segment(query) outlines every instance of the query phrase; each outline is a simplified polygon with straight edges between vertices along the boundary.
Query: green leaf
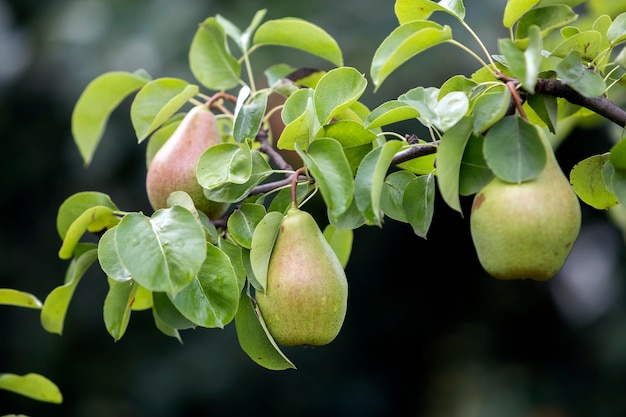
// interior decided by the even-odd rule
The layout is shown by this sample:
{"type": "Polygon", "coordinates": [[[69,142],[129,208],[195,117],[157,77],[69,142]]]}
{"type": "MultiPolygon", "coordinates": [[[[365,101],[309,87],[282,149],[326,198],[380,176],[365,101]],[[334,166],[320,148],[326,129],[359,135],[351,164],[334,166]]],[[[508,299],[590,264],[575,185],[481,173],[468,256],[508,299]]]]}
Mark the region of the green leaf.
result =
{"type": "Polygon", "coordinates": [[[276,239],[284,216],[282,212],[271,211],[266,214],[256,227],[253,234],[250,252],[250,265],[256,280],[259,285],[261,290],[265,290],[267,279],[267,271],[272,250],[276,239]]]}
{"type": "Polygon", "coordinates": [[[507,3],[505,7],[503,18],[503,25],[507,28],[511,28],[519,19],[539,2],[539,0],[507,0],[507,3]]]}
{"type": "Polygon", "coordinates": [[[551,52],[550,56],[558,57],[567,59],[571,52],[576,52],[584,62],[594,62],[603,49],[603,39],[601,33],[595,30],[587,30],[571,36],[555,46],[551,52]]]}
{"type": "Polygon", "coordinates": [[[332,138],[338,141],[343,148],[351,148],[374,142],[377,137],[375,133],[370,130],[365,129],[361,123],[350,120],[340,120],[324,126],[318,135],[318,137],[323,137],[332,138]]]}
{"type": "Polygon", "coordinates": [[[508,116],[500,121],[491,128],[485,137],[483,152],[488,165],[496,176],[505,181],[513,183],[520,183],[534,178],[544,169],[546,162],[546,151],[542,140],[536,127],[523,119],[515,116],[508,116]]]}
{"type": "Polygon", "coordinates": [[[505,116],[509,106],[511,98],[511,94],[508,88],[504,88],[497,92],[491,92],[483,94],[476,99],[473,106],[473,130],[476,134],[481,133],[487,130],[491,127],[498,121],[505,116]]]}
{"type": "Polygon", "coordinates": [[[325,238],[337,256],[344,270],[349,260],[352,248],[353,238],[353,233],[352,229],[339,229],[329,223],[324,229],[323,234],[325,238]]]}
{"type": "Polygon", "coordinates": [[[148,168],[155,154],[161,147],[172,135],[186,114],[181,112],[173,116],[160,127],[151,134],[146,149],[146,168],[148,168]]]}
{"type": "Polygon", "coordinates": [[[139,285],[130,280],[125,282],[120,282],[113,280],[109,280],[109,289],[104,301],[103,312],[104,322],[108,332],[113,338],[116,341],[120,340],[123,336],[127,328],[130,318],[134,297],[139,287],[139,285]]]}
{"type": "Polygon", "coordinates": [[[146,84],[148,80],[143,74],[118,71],[103,73],[91,81],[81,94],[74,107],[71,119],[71,129],[74,140],[86,165],[90,164],[94,153],[103,135],[106,124],[111,114],[125,98],[146,84]]]}
{"type": "MultiPolygon", "coordinates": [[[[308,97],[305,108],[294,120],[287,122],[281,133],[277,143],[277,148],[285,150],[295,150],[295,144],[298,143],[302,149],[307,149],[310,142],[316,135],[320,128],[320,124],[316,115],[312,97],[308,97]]],[[[296,96],[295,94],[289,98],[296,96]]],[[[286,104],[289,103],[289,99],[286,104]]]]}
{"type": "Polygon", "coordinates": [[[408,223],[407,216],[402,203],[406,185],[417,177],[414,173],[403,170],[393,172],[386,177],[381,195],[381,208],[385,215],[393,219],[404,223],[408,223]]]}
{"type": "Polygon", "coordinates": [[[192,85],[185,81],[177,78],[158,78],[144,85],[138,92],[132,102],[130,110],[130,117],[139,143],[141,143],[146,137],[163,124],[178,111],[193,97],[197,94],[199,90],[197,85],[192,85]]]}
{"type": "Polygon", "coordinates": [[[10,305],[28,308],[41,309],[43,304],[35,295],[25,292],[7,288],[0,288],[0,305],[10,305]]]}
{"type": "Polygon", "coordinates": [[[626,169],[626,140],[622,139],[614,145],[612,147],[609,154],[612,165],[617,169],[626,169]]]}
{"type": "Polygon", "coordinates": [[[420,53],[436,45],[452,39],[452,32],[450,26],[442,26],[434,22],[428,21],[413,21],[403,24],[391,32],[378,47],[373,57],[370,69],[370,74],[375,86],[374,91],[378,89],[384,80],[394,71],[410,59],[420,53]]]}
{"type": "Polygon", "coordinates": [[[64,284],[53,289],[45,298],[40,316],[42,327],[47,331],[51,333],[62,334],[64,322],[68,307],[75,290],[81,279],[89,268],[97,260],[97,249],[95,248],[86,251],[76,258],[71,261],[66,274],[64,284]]]}
{"type": "Polygon", "coordinates": [[[246,294],[243,293],[239,302],[239,307],[235,319],[235,323],[236,331],[239,343],[242,349],[254,362],[267,369],[275,370],[296,369],[295,365],[283,354],[278,346],[269,333],[264,323],[260,314],[255,306],[254,300],[246,294]]]}
{"type": "MultiPolygon", "coordinates": [[[[158,323],[155,319],[155,323],[156,323],[169,333],[173,333],[172,329],[181,330],[196,328],[198,326],[186,318],[182,314],[174,305],[166,293],[162,292],[153,292],[153,312],[156,317],[158,317],[158,323]]],[[[177,337],[177,334],[173,334],[174,337],[177,337]]]]}
{"type": "Polygon", "coordinates": [[[353,199],[355,186],[351,168],[347,159],[343,151],[342,145],[336,140],[331,138],[319,138],[312,142],[309,147],[308,152],[304,152],[296,143],[296,150],[308,168],[315,179],[319,187],[330,216],[337,217],[347,210],[353,199]]]}
{"type": "Polygon", "coordinates": [[[226,36],[223,28],[214,17],[210,17],[201,23],[193,38],[189,53],[189,62],[192,73],[199,82],[206,87],[213,90],[224,90],[232,88],[239,84],[240,80],[240,65],[237,59],[233,57],[227,47],[226,36]]]}
{"type": "Polygon", "coordinates": [[[252,157],[247,141],[239,144],[231,143],[221,143],[211,146],[200,156],[197,167],[197,178],[200,185],[209,189],[218,187],[228,183],[242,184],[249,180],[252,173],[252,157]]]}
{"type": "Polygon", "coordinates": [[[143,286],[152,291],[162,291],[175,294],[189,284],[194,278],[200,269],[206,256],[206,242],[204,228],[192,213],[180,206],[175,206],[170,208],[158,210],[149,218],[140,213],[129,213],[118,224],[115,234],[115,241],[119,258],[124,267],[129,271],[133,279],[143,286]]]}
{"type": "Polygon", "coordinates": [[[626,40],[626,12],[620,14],[614,19],[607,32],[606,35],[611,45],[615,45],[625,40],[626,40]]]}
{"type": "Polygon", "coordinates": [[[429,0],[396,0],[394,8],[394,11],[399,22],[401,24],[416,20],[427,20],[434,11],[442,11],[452,15],[462,21],[465,17],[465,8],[462,0],[441,0],[437,2],[429,0]]]}
{"type": "Polygon", "coordinates": [[[234,318],[239,300],[239,288],[237,278],[229,257],[217,247],[212,245],[207,245],[207,251],[205,260],[197,276],[193,281],[174,296],[169,296],[173,304],[187,319],[196,324],[208,328],[222,328],[234,318]]]}
{"type": "Polygon", "coordinates": [[[514,42],[509,39],[500,39],[499,44],[500,51],[505,57],[506,63],[514,78],[518,79],[527,91],[533,94],[540,69],[542,57],[541,55],[542,45],[542,40],[537,26],[533,26],[530,30],[529,35],[529,41],[526,50],[522,51],[514,42]]]}
{"type": "Polygon", "coordinates": [[[355,178],[355,196],[357,208],[363,215],[369,224],[374,224],[382,227],[381,219],[382,213],[380,208],[382,190],[387,173],[392,159],[402,145],[402,142],[398,140],[393,140],[385,143],[381,146],[375,148],[366,155],[358,169],[355,178]]]}
{"type": "Polygon", "coordinates": [[[309,53],[327,60],[338,67],[343,66],[343,58],[341,50],[335,40],[325,31],[316,25],[299,18],[288,17],[285,18],[268,21],[259,26],[254,35],[253,42],[254,46],[269,45],[276,45],[293,48],[309,53]]]}
{"type": "Polygon", "coordinates": [[[153,318],[155,325],[159,331],[168,336],[176,338],[182,345],[182,340],[179,333],[178,329],[171,326],[161,319],[156,310],[153,307],[152,312],[153,318]]]}
{"type": "Polygon", "coordinates": [[[606,89],[606,85],[603,78],[593,70],[587,69],[582,65],[581,57],[580,53],[576,51],[572,51],[568,56],[557,65],[556,69],[559,76],[565,83],[582,95],[589,98],[594,98],[603,94],[606,89]]]}
{"type": "Polygon", "coordinates": [[[558,105],[556,97],[539,94],[527,96],[527,103],[539,118],[543,121],[552,134],[556,133],[556,129],[558,118],[558,105]]]}
{"type": "Polygon", "coordinates": [[[102,206],[110,208],[113,212],[119,210],[106,193],[86,191],[74,194],[66,199],[60,206],[57,214],[56,223],[58,233],[61,239],[64,240],[68,230],[73,223],[88,209],[97,206],[102,206]]]}
{"type": "Polygon", "coordinates": [[[367,117],[365,121],[365,128],[372,129],[419,117],[420,113],[413,107],[400,101],[395,100],[391,100],[385,102],[374,109],[367,117]]]}
{"type": "Polygon", "coordinates": [[[317,118],[321,125],[325,125],[329,123],[331,119],[354,104],[363,93],[367,85],[367,81],[365,77],[355,69],[350,67],[343,67],[328,71],[318,82],[313,95],[313,99],[317,118]]]}
{"type": "Polygon", "coordinates": [[[132,278],[130,273],[124,266],[119,258],[115,235],[117,228],[112,228],[103,234],[98,243],[98,259],[102,270],[110,279],[121,282],[129,281],[132,278]]]}
{"type": "Polygon", "coordinates": [[[407,184],[404,190],[402,204],[407,220],[411,225],[415,234],[420,237],[426,239],[432,220],[434,213],[435,190],[436,186],[434,173],[429,173],[431,174],[418,176],[407,184]]]}
{"type": "Polygon", "coordinates": [[[586,158],[574,165],[570,173],[570,180],[573,189],[581,200],[590,206],[598,210],[605,210],[618,204],[615,194],[608,190],[603,175],[603,168],[609,159],[609,155],[596,155],[586,158]]]}
{"type": "Polygon", "coordinates": [[[259,131],[266,110],[268,95],[266,91],[258,91],[252,98],[248,104],[241,106],[235,114],[235,118],[233,130],[233,135],[237,143],[242,142],[246,139],[255,139],[259,131]]]}
{"type": "Polygon", "coordinates": [[[434,110],[437,116],[437,117],[433,122],[439,129],[445,132],[452,127],[464,117],[469,109],[469,100],[464,92],[452,92],[447,94],[439,100],[434,110]]]}
{"type": "Polygon", "coordinates": [[[39,374],[34,373],[30,373],[23,375],[19,375],[8,373],[2,373],[0,376],[0,389],[7,390],[27,397],[39,401],[59,404],[63,402],[63,397],[58,387],[49,379],[39,374]]]}
{"type": "Polygon", "coordinates": [[[522,16],[515,29],[515,42],[519,45],[523,47],[529,36],[531,26],[537,26],[540,28],[540,35],[543,39],[551,32],[558,28],[569,24],[578,18],[578,14],[575,13],[572,8],[564,4],[558,4],[558,5],[538,7],[529,11],[522,16]]]}
{"type": "Polygon", "coordinates": [[[218,241],[218,246],[229,258],[237,278],[238,291],[240,292],[244,289],[246,282],[246,270],[243,261],[243,248],[239,245],[229,240],[220,237],[218,241]]]}
{"type": "Polygon", "coordinates": [[[437,176],[439,189],[442,197],[448,206],[462,215],[462,211],[459,196],[459,185],[460,169],[465,147],[471,135],[473,122],[471,117],[465,117],[452,128],[445,132],[440,142],[437,153],[437,176]]]}
{"type": "Polygon", "coordinates": [[[251,248],[253,232],[256,227],[266,214],[266,210],[264,206],[260,204],[244,203],[239,207],[229,216],[227,225],[229,234],[238,244],[248,249],[251,248]]]}
{"type": "Polygon", "coordinates": [[[109,207],[101,206],[95,206],[87,209],[72,223],[68,229],[58,254],[60,259],[68,259],[72,258],[74,249],[85,232],[89,230],[99,231],[104,229],[108,229],[115,226],[120,220],[109,207]]]}

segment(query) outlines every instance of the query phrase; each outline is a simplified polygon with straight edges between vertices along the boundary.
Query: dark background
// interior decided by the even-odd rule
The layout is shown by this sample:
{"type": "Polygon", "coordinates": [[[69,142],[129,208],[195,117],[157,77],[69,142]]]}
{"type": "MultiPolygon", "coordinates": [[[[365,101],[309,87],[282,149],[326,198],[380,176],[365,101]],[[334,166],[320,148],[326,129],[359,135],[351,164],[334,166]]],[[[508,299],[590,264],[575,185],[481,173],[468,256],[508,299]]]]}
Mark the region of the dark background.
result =
{"type": "MultiPolygon", "coordinates": [[[[38,311],[0,305],[0,372],[44,374],[59,386],[65,399],[62,405],[47,404],[0,390],[0,414],[23,413],[32,416],[98,417],[245,416],[322,416],[519,417],[618,417],[626,415],[626,312],[624,308],[624,239],[608,213],[593,211],[583,204],[584,225],[579,240],[562,272],[547,283],[495,281],[481,269],[470,241],[468,221],[437,199],[434,220],[427,239],[416,237],[408,226],[388,219],[382,228],[362,228],[355,230],[355,245],[347,271],[350,284],[349,311],[341,334],[326,347],[284,349],[299,370],[271,372],[253,363],[239,347],[232,323],[225,328],[181,331],[183,345],[156,330],[149,312],[134,312],[127,334],[117,343],[107,333],[101,316],[107,286],[105,277],[95,266],[82,280],[71,303],[62,337],[48,333],[40,326],[38,311]]],[[[128,116],[128,101],[114,113],[92,164],[85,168],[70,134],[71,109],[87,83],[105,71],[146,69],[153,77],[172,76],[193,80],[187,67],[187,50],[199,22],[220,13],[244,29],[258,8],[268,8],[266,19],[294,16],[316,23],[333,35],[344,51],[345,63],[367,74],[374,50],[396,25],[392,1],[367,0],[299,2],[293,1],[97,0],[0,0],[0,171],[1,175],[0,286],[29,292],[41,299],[62,282],[67,264],[56,257],[60,243],[55,224],[58,205],[75,192],[91,190],[107,193],[122,210],[151,212],[145,194],[144,145],[137,145],[128,116]]],[[[450,45],[443,45],[410,61],[391,76],[374,95],[370,88],[362,100],[372,108],[416,86],[437,86],[456,73],[468,75],[478,67],[468,56],[450,45]]],[[[574,130],[557,154],[565,171],[584,157],[606,151],[618,133],[610,126],[592,124],[574,130]]],[[[508,36],[500,23],[505,0],[467,1],[467,20],[494,52],[496,37],[508,36]]],[[[282,60],[294,66],[323,64],[300,53],[275,49],[253,53],[253,64],[258,70],[282,60]]],[[[442,14],[437,21],[452,24],[456,39],[467,40],[464,30],[442,14]]],[[[418,124],[405,126],[409,134],[420,130],[418,124]]],[[[471,201],[463,199],[465,214],[471,201]]]]}

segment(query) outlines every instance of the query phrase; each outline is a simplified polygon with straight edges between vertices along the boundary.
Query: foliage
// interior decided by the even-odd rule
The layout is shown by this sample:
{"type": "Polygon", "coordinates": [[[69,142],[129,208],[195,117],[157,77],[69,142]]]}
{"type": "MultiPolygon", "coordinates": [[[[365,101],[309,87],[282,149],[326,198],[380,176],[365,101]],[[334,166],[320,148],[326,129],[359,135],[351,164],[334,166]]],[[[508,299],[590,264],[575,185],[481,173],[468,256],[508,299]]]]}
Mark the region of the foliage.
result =
{"type": "MultiPolygon", "coordinates": [[[[536,128],[544,130],[555,143],[566,138],[573,124],[596,115],[621,127],[626,126],[626,113],[615,104],[623,96],[625,60],[626,14],[599,13],[588,26],[574,9],[581,1],[507,1],[501,24],[510,31],[510,37],[498,40],[498,51],[489,51],[465,19],[465,6],[461,0],[396,0],[394,9],[399,25],[381,42],[374,55],[367,76],[356,68],[344,66],[342,51],[334,38],[320,27],[299,18],[265,20],[265,10],[258,11],[244,30],[219,14],[201,21],[189,48],[189,66],[196,81],[167,77],[153,78],[143,70],[105,72],[86,86],[72,113],[72,132],[79,151],[87,167],[105,134],[108,118],[124,99],[133,96],[129,115],[138,143],[146,145],[146,165],[177,126],[189,105],[207,104],[218,115],[223,142],[206,150],[197,165],[197,178],[209,200],[230,203],[230,210],[220,219],[210,220],[196,209],[186,193],[173,193],[170,207],[147,214],[121,209],[104,193],[89,191],[72,195],[58,208],[57,231],[62,242],[58,257],[69,262],[65,281],[47,296],[41,309],[41,323],[48,332],[62,334],[65,316],[77,284],[96,261],[110,284],[103,311],[105,328],[116,341],[122,338],[134,311],[151,310],[156,327],[166,335],[182,341],[180,331],[196,327],[221,328],[234,322],[241,347],[258,365],[275,370],[295,368],[267,330],[254,299],[255,291],[263,291],[267,266],[279,223],[294,199],[302,209],[312,197],[322,198],[328,221],[323,232],[345,267],[349,261],[355,228],[384,225],[385,216],[406,224],[419,236],[426,239],[434,213],[435,192],[439,192],[448,207],[463,216],[461,197],[474,195],[494,176],[511,183],[531,182],[541,171],[547,159],[536,128]],[[471,76],[453,75],[439,87],[413,86],[396,98],[369,109],[360,100],[371,83],[375,92],[398,68],[410,64],[417,55],[447,42],[476,58],[479,67],[471,76]],[[264,87],[258,87],[260,73],[253,65],[253,55],[269,45],[301,50],[318,58],[328,69],[299,68],[281,62],[262,70],[264,87]],[[478,52],[455,40],[453,28],[433,20],[442,13],[450,16],[478,42],[478,52]],[[423,138],[386,129],[400,122],[414,122],[426,127],[431,136],[423,138]],[[302,166],[290,166],[283,157],[287,151],[298,156],[302,166]],[[99,237],[97,244],[82,240],[88,233],[99,237]]],[[[626,149],[618,136],[612,149],[579,162],[569,174],[572,187],[582,202],[600,211],[626,203],[626,149]]]]}

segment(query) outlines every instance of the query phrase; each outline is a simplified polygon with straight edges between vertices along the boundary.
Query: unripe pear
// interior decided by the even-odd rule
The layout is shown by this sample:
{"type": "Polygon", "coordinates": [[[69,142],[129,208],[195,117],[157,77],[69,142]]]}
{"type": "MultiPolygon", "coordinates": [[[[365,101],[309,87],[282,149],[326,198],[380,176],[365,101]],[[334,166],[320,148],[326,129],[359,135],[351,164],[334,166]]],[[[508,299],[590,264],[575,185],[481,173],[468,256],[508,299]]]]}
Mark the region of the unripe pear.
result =
{"type": "Polygon", "coordinates": [[[184,191],[190,195],[197,209],[205,213],[209,218],[214,219],[220,217],[229,206],[225,203],[209,201],[204,195],[203,190],[196,177],[196,167],[200,157],[207,148],[221,142],[221,138],[215,115],[205,106],[196,106],[188,112],[170,137],[155,154],[148,168],[146,180],[146,188],[149,201],[154,210],[167,207],[167,200],[170,194],[175,191],[184,191]]]}
{"type": "Polygon", "coordinates": [[[269,261],[265,291],[256,291],[256,298],[259,309],[269,331],[277,343],[286,346],[306,345],[317,346],[328,344],[336,338],[342,326],[347,310],[348,285],[344,270],[337,256],[324,237],[316,222],[310,214],[300,210],[294,203],[283,219],[269,261]]]}
{"type": "Polygon", "coordinates": [[[558,164],[551,146],[545,137],[542,137],[547,154],[545,169],[535,179],[517,184],[509,183],[495,177],[474,197],[470,218],[470,227],[472,239],[481,265],[492,276],[499,279],[522,279],[527,278],[539,281],[544,281],[556,275],[566,260],[579,234],[581,223],[581,214],[580,203],[569,182],[558,164]]]}

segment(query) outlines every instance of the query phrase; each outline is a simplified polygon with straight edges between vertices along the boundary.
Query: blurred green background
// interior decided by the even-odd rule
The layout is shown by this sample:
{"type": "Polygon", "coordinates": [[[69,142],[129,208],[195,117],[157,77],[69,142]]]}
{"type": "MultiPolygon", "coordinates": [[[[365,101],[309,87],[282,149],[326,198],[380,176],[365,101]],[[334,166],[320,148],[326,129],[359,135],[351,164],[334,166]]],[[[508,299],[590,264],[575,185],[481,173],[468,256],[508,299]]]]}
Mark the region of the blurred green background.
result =
{"type": "MultiPolygon", "coordinates": [[[[625,249],[622,233],[606,216],[583,205],[584,225],[579,240],[562,272],[547,283],[498,281],[486,275],[479,266],[470,239],[468,222],[438,199],[433,224],[426,241],[414,235],[409,226],[388,219],[383,228],[362,228],[355,231],[355,245],[347,271],[350,284],[349,310],[343,330],[333,343],[325,347],[284,349],[299,369],[281,372],[267,371],[254,363],[240,350],[232,324],[223,329],[182,331],[183,345],[156,330],[149,312],[134,312],[127,334],[117,343],[107,334],[102,318],[102,305],[107,288],[106,279],[96,266],[82,279],[71,303],[62,337],[43,331],[37,311],[0,305],[0,372],[43,374],[58,384],[65,398],[62,405],[45,404],[0,389],[0,414],[23,413],[32,416],[96,417],[287,416],[550,417],[623,417],[626,413],[626,372],[625,249]]],[[[151,212],[145,193],[144,145],[137,146],[128,115],[128,101],[113,116],[91,166],[85,168],[71,137],[70,120],[74,103],[87,83],[105,71],[146,69],[153,77],[172,76],[194,81],[187,66],[187,51],[198,23],[218,13],[244,28],[258,9],[267,8],[267,19],[294,16],[316,23],[335,37],[344,52],[345,63],[367,74],[376,47],[396,26],[392,0],[315,1],[167,0],[0,0],[0,169],[1,175],[0,286],[30,292],[42,299],[62,282],[67,263],[57,258],[56,210],[74,192],[92,190],[107,193],[122,210],[151,212]]],[[[416,86],[437,86],[455,74],[469,75],[478,67],[468,56],[452,46],[442,45],[410,61],[393,74],[375,94],[370,87],[362,100],[371,108],[416,86]]],[[[577,128],[557,152],[565,171],[582,158],[607,150],[615,131],[602,125],[577,128]]],[[[508,36],[500,23],[505,0],[466,0],[467,21],[495,53],[497,37],[508,36]]],[[[268,65],[282,61],[295,66],[326,66],[323,62],[297,52],[271,48],[252,55],[258,74],[268,65]]],[[[456,39],[474,45],[462,28],[443,14],[435,20],[452,25],[456,39]]],[[[417,133],[418,123],[403,125],[401,133],[417,133]]],[[[626,0],[610,3],[620,11],[626,10],[626,0]]]]}

